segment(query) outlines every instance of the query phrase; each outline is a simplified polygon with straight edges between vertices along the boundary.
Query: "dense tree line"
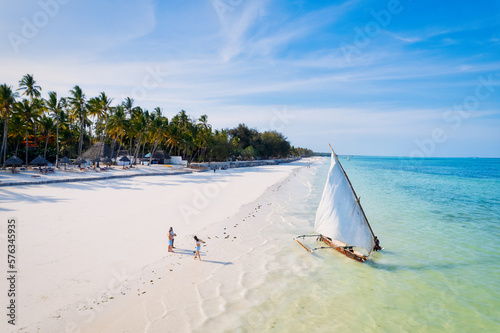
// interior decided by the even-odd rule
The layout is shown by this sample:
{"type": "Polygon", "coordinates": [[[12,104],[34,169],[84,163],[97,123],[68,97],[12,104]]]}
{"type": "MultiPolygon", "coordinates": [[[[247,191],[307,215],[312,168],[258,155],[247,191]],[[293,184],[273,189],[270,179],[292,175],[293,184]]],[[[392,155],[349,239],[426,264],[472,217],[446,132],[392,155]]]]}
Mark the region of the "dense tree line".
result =
{"type": "Polygon", "coordinates": [[[102,91],[97,97],[88,98],[79,86],[72,87],[67,97],[58,96],[56,92],[49,91],[46,98],[42,98],[42,88],[37,85],[33,75],[27,74],[20,80],[18,90],[6,84],[0,85],[0,119],[3,125],[0,129],[1,138],[0,159],[2,165],[9,156],[16,155],[28,162],[40,154],[53,163],[63,156],[78,158],[91,145],[98,142],[110,145],[113,151],[121,149],[129,151],[130,155],[137,157],[146,152],[153,152],[161,149],[172,155],[179,155],[190,161],[224,161],[230,158],[241,159],[253,159],[279,157],[294,155],[308,156],[310,150],[292,147],[283,135],[275,131],[268,131],[261,133],[242,124],[233,129],[214,130],[208,122],[208,117],[204,115],[196,119],[189,116],[183,109],[170,119],[162,115],[162,110],[158,107],[151,111],[146,110],[134,104],[134,99],[127,98],[117,105],[112,106],[113,100],[102,91]]]}

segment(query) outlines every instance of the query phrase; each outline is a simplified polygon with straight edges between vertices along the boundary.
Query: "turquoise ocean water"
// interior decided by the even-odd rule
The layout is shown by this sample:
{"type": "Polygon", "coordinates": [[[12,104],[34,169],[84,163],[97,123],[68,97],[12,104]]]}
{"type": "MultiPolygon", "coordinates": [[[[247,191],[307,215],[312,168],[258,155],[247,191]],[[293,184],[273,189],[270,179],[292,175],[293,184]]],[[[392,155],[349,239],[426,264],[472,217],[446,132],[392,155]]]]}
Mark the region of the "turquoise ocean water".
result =
{"type": "Polygon", "coordinates": [[[351,180],[371,224],[385,249],[362,265],[331,250],[319,250],[310,255],[291,240],[296,235],[312,232],[315,212],[322,193],[330,162],[330,158],[324,158],[294,175],[299,181],[291,185],[284,184],[281,192],[273,197],[274,209],[268,216],[270,224],[262,233],[274,250],[265,252],[269,257],[262,273],[264,281],[258,288],[246,291],[246,297],[262,301],[246,311],[237,330],[244,332],[270,331],[281,332],[329,332],[333,331],[358,332],[500,332],[500,159],[444,158],[412,159],[353,156],[350,161],[341,156],[340,160],[351,180]]]}

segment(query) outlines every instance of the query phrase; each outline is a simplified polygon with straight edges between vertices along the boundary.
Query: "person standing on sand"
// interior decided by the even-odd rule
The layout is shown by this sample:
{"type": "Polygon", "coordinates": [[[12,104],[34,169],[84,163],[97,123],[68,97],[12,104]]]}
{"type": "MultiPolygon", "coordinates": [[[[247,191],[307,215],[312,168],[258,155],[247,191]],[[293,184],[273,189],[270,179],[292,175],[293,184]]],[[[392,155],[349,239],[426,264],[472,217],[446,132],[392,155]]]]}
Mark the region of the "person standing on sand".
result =
{"type": "Polygon", "coordinates": [[[194,258],[195,260],[198,256],[198,258],[201,262],[201,256],[199,252],[200,251],[201,243],[206,243],[202,240],[197,238],[197,236],[194,236],[194,238],[196,242],[196,250],[194,258]]]}
{"type": "Polygon", "coordinates": [[[168,234],[169,243],[168,248],[168,252],[174,252],[173,249],[173,243],[174,235],[176,235],[173,231],[172,227],[171,227],[168,234]]]}
{"type": "MultiPolygon", "coordinates": [[[[172,243],[171,241],[172,248],[175,248],[174,243],[174,236],[176,236],[176,234],[174,232],[172,227],[170,227],[169,234],[170,235],[171,235],[172,239],[171,237],[172,243]]],[[[170,236],[169,237],[170,240],[170,236]]]]}

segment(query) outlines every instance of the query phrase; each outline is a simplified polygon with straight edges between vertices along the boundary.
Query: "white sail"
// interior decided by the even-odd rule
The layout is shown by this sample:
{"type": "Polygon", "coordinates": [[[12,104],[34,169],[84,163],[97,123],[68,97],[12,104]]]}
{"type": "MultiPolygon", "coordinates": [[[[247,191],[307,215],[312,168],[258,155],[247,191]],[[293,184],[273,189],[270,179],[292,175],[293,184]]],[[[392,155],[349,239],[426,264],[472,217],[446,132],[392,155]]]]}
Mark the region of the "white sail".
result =
{"type": "Polygon", "coordinates": [[[317,211],[315,221],[315,232],[335,240],[339,240],[345,243],[365,249],[369,255],[375,245],[373,237],[363,213],[357,201],[349,183],[336,157],[332,152],[330,169],[323,193],[322,198],[317,211]]]}

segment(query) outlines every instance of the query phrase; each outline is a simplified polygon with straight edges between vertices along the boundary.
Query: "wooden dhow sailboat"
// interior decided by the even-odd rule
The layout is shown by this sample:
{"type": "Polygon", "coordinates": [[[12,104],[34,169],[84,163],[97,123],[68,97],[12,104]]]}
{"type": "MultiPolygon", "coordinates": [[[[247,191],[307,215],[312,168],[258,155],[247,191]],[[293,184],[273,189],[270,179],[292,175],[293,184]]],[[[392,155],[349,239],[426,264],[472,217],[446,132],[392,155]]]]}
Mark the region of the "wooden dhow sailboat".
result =
{"type": "Polygon", "coordinates": [[[330,145],[332,151],[331,158],[331,164],[321,200],[316,215],[314,233],[310,235],[305,235],[297,236],[294,240],[305,249],[309,252],[325,248],[332,248],[352,259],[362,262],[366,261],[373,251],[381,250],[379,242],[372,229],[361,206],[359,198],[356,194],[348,177],[339,161],[337,156],[330,145]],[[311,249],[299,240],[300,238],[304,239],[306,237],[317,237],[318,240],[323,242],[328,246],[311,249]]]}

